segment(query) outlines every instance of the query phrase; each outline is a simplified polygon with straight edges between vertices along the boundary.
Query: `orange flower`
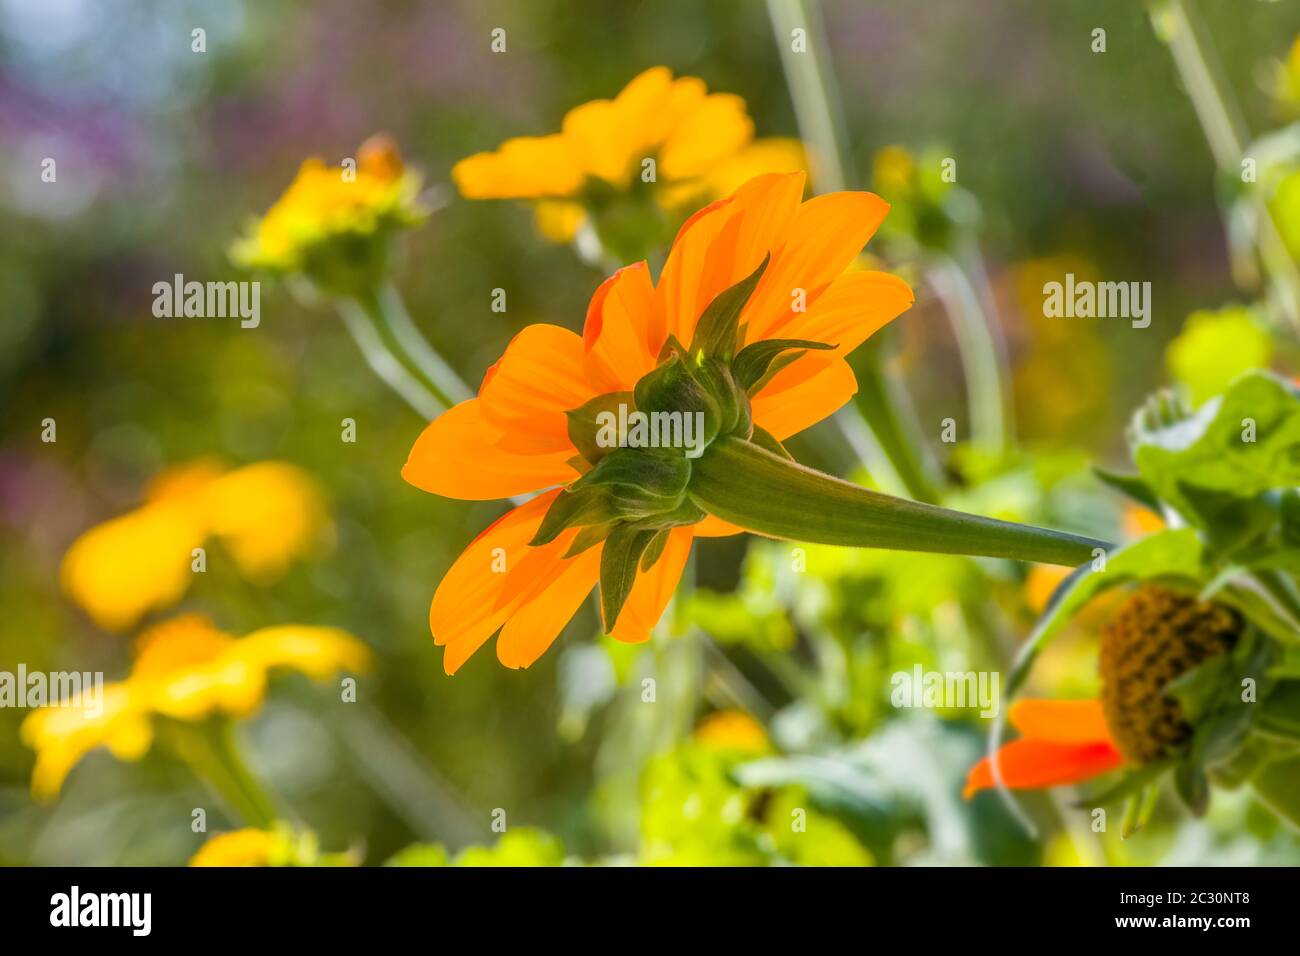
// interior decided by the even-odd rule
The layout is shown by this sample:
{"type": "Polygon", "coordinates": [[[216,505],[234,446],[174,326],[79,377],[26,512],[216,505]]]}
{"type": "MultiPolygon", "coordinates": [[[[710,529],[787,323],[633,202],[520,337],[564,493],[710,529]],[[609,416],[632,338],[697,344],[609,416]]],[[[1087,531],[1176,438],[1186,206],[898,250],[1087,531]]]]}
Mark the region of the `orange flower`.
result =
{"type": "MultiPolygon", "coordinates": [[[[529,546],[559,490],[590,469],[570,437],[568,413],[601,396],[628,391],[657,366],[665,342],[690,342],[701,314],[719,294],[748,277],[771,256],[739,319],[744,344],[779,338],[835,343],[834,349],[803,351],[751,394],[752,420],[779,442],[832,414],[853,396],[857,385],[845,355],[914,302],[910,287],[893,275],[868,271],[845,272],[883,220],[888,204],[870,193],[835,193],[802,202],[804,173],[764,174],[693,215],[680,230],[656,284],[645,261],[623,268],[599,286],[589,304],[583,335],[545,323],[524,328],[485,376],[477,398],[459,404],[435,420],[417,440],[402,473],[407,481],[432,494],[481,501],[552,488],[506,514],[477,538],[450,568],[431,601],[430,623],[437,644],[445,647],[444,668],[451,674],[498,630],[497,657],[508,667],[528,667],[547,649],[599,579],[602,543],[568,556],[580,528],[570,528],[546,544],[529,546]]],[[[724,536],[742,530],[712,516],[671,529],[657,558],[638,574],[610,632],[620,641],[646,641],[674,591],[695,536],[724,536]]]]}
{"type": "MultiPolygon", "coordinates": [[[[1123,757],[1111,735],[1099,700],[1062,701],[1025,699],[1012,704],[1008,712],[1008,720],[1021,734],[1021,738],[1000,747],[996,759],[1002,782],[1011,789],[1032,789],[1079,783],[1122,766],[1123,757]]],[[[970,770],[963,794],[968,799],[979,791],[996,785],[993,761],[985,756],[970,770]]]]}

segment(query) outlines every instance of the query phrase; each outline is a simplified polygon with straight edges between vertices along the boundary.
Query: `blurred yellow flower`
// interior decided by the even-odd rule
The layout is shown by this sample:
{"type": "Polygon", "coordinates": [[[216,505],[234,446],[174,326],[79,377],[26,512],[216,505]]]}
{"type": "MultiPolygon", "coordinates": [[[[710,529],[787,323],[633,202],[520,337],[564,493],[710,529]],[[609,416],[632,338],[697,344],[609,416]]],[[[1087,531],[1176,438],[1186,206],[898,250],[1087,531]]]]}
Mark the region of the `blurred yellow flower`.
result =
{"type": "Polygon", "coordinates": [[[135,662],[126,680],[103,685],[102,703],[85,699],[82,706],[49,706],[31,712],[20,727],[21,740],[38,752],[32,779],[32,794],[40,800],[55,797],[71,768],[88,752],[103,745],[119,759],[133,761],[143,756],[154,742],[153,719],[160,716],[189,722],[216,715],[235,719],[249,716],[264,700],[269,672],[274,669],[296,670],[322,682],[341,671],[365,671],[371,658],[366,647],[350,634],[334,628],[289,625],[260,629],[239,640],[219,630],[205,616],[185,615],[157,624],[138,637],[135,662]]]}
{"type": "Polygon", "coordinates": [[[656,66],[636,76],[612,99],[595,100],[568,111],[558,134],[510,139],[495,151],[478,153],[457,163],[451,173],[462,195],[470,199],[534,199],[540,232],[554,241],[572,240],[594,207],[608,203],[610,194],[629,192],[638,184],[651,185],[657,205],[672,210],[704,197],[725,196],[759,173],[800,171],[807,165],[802,146],[796,139],[753,140],[753,123],[740,96],[708,92],[704,81],[694,77],[674,77],[668,67],[656,66]]]}
{"type": "Polygon", "coordinates": [[[761,724],[743,711],[729,710],[710,714],[702,720],[695,730],[694,738],[697,743],[709,749],[735,751],[754,754],[766,753],[770,750],[769,738],[761,724]]]}
{"type": "Polygon", "coordinates": [[[287,190],[231,249],[231,258],[244,267],[282,273],[304,273],[328,288],[352,281],[359,269],[368,274],[384,265],[387,258],[386,239],[398,230],[421,223],[429,211],[420,203],[421,176],[404,166],[396,144],[386,136],[374,136],[360,146],[355,162],[328,167],[318,156],[305,160],[287,190]],[[369,246],[356,240],[381,239],[369,246]]]}
{"type": "Polygon", "coordinates": [[[252,827],[213,835],[199,849],[189,861],[190,867],[262,867],[271,865],[272,858],[281,841],[277,834],[252,827]]]}
{"type": "Polygon", "coordinates": [[[360,860],[351,852],[321,854],[317,835],[308,829],[297,829],[287,823],[277,822],[269,829],[248,828],[212,835],[199,849],[189,861],[190,867],[270,867],[355,866],[360,860]]]}
{"type": "Polygon", "coordinates": [[[305,553],[331,530],[319,488],[307,473],[287,463],[263,462],[228,471],[211,463],[197,462],[171,469],[154,481],[141,508],[95,527],[74,541],[63,560],[61,574],[64,591],[104,629],[123,630],[135,625],[144,614],[173,604],[184,594],[194,574],[194,551],[212,536],[220,540],[243,575],[261,583],[282,575],[291,561],[305,553]]]}

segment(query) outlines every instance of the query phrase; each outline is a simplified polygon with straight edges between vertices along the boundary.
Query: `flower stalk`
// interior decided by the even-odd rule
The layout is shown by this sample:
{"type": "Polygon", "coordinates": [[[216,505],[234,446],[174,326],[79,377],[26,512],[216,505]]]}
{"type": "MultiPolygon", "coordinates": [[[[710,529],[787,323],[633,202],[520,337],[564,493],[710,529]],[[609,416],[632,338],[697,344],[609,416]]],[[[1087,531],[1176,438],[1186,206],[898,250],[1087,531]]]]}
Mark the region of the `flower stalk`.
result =
{"type": "Polygon", "coordinates": [[[1108,543],[1080,536],[978,516],[882,494],[817,471],[734,437],[719,438],[694,466],[688,496],[702,509],[748,530],[773,537],[832,545],[1008,558],[1075,567],[1094,558],[1097,552],[1111,549],[1108,543]]]}
{"type": "Polygon", "coordinates": [[[243,760],[231,726],[224,722],[192,723],[170,720],[166,725],[167,738],[176,753],[228,808],[250,827],[269,828],[278,818],[274,802],[243,760]]]}

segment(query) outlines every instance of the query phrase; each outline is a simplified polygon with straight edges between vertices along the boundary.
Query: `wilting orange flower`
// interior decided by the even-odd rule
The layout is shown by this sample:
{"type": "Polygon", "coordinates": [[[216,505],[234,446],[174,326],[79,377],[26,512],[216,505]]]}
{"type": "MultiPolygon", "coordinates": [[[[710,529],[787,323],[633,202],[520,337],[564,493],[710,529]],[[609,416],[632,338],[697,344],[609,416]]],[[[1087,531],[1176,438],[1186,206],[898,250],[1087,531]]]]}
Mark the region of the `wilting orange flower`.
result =
{"type": "Polygon", "coordinates": [[[659,65],[636,76],[613,100],[596,100],[569,110],[558,134],[510,139],[494,152],[483,152],[462,160],[452,170],[453,179],[466,199],[535,199],[539,229],[551,240],[568,241],[585,220],[583,194],[594,189],[626,190],[641,179],[645,160],[655,160],[654,180],[659,204],[671,208],[702,196],[725,196],[754,175],[766,172],[788,172],[805,167],[802,146],[794,139],[753,139],[753,125],[740,96],[707,92],[703,81],[693,77],[674,78],[668,68],[659,65]]]}
{"type": "Polygon", "coordinates": [[[201,460],[167,470],[152,482],[142,507],[90,529],[75,540],[62,561],[61,576],[64,591],[104,629],[121,630],[134,626],[145,613],[165,607],[180,599],[195,576],[193,550],[213,537],[220,540],[241,572],[250,579],[264,581],[281,575],[292,560],[306,552],[330,527],[319,488],[306,472],[283,462],[263,462],[232,470],[201,460]]]}
{"type": "MultiPolygon", "coordinates": [[[[1074,700],[1068,701],[1025,699],[1013,703],[1008,712],[1008,720],[1021,734],[1020,738],[1004,745],[996,753],[1002,783],[1013,789],[1033,789],[1079,783],[1120,767],[1125,760],[1112,737],[1100,700],[1074,700]]],[[[970,770],[963,794],[969,798],[979,791],[996,785],[992,759],[984,757],[970,770]]]]}
{"type": "MultiPolygon", "coordinates": [[[[655,367],[668,337],[689,342],[702,312],[719,295],[771,259],[739,318],[745,343],[778,338],[837,343],[832,350],[803,352],[751,395],[753,422],[781,441],[823,419],[846,403],[857,389],[845,355],[914,302],[910,287],[892,274],[846,270],[883,220],[888,205],[872,193],[842,192],[802,202],[804,173],[762,175],[692,216],[679,232],[656,284],[645,261],[623,268],[598,287],[590,303],[582,336],[555,325],[536,324],[521,331],[484,378],[478,397],[457,405],[430,424],[414,445],[402,475],[418,488],[447,497],[482,501],[552,488],[513,510],[483,532],[450,568],[433,597],[429,620],[437,644],[446,646],[444,668],[451,674],[498,630],[497,656],[506,667],[527,667],[546,650],[598,580],[602,544],[565,558],[579,530],[571,528],[546,545],[529,546],[559,488],[577,479],[586,465],[570,437],[566,413],[597,397],[629,390],[655,367]]],[[[610,633],[626,642],[646,641],[673,593],[695,536],[726,536],[743,530],[711,516],[695,524],[672,529],[659,560],[638,575],[610,633]]]]}

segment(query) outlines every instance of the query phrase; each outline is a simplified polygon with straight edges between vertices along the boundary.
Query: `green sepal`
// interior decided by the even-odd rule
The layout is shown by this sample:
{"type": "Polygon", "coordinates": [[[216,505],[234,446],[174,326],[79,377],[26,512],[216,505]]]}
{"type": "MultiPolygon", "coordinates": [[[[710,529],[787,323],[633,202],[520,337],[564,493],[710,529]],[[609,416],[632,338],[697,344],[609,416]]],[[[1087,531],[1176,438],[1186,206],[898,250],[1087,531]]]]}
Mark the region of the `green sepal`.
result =
{"type": "Polygon", "coordinates": [[[634,406],[634,394],[630,391],[609,393],[598,396],[579,407],[566,412],[568,435],[574,446],[588,463],[595,464],[615,448],[602,446],[597,439],[602,427],[598,423],[598,416],[602,413],[613,413],[617,418],[619,405],[628,405],[630,412],[634,406]]]}
{"type": "Polygon", "coordinates": [[[605,539],[617,525],[617,521],[607,523],[588,525],[580,528],[573,541],[562,556],[566,560],[581,554],[605,539]]]}
{"type": "Polygon", "coordinates": [[[770,261],[770,252],[750,275],[717,295],[701,315],[696,326],[690,349],[691,360],[698,361],[702,355],[728,363],[735,354],[739,341],[739,318],[770,261]]]}
{"type": "Polygon", "coordinates": [[[614,504],[609,495],[599,488],[573,490],[567,489],[562,491],[550,505],[529,545],[535,547],[549,543],[567,528],[608,523],[619,517],[614,509],[614,504]]]}
{"type": "Polygon", "coordinates": [[[600,571],[601,607],[606,634],[612,631],[634,583],[641,557],[656,536],[656,531],[628,525],[619,525],[606,538],[601,556],[600,571]]]}
{"type": "Polygon", "coordinates": [[[1208,779],[1204,770],[1198,765],[1191,763],[1181,763],[1175,767],[1173,778],[1175,791],[1188,811],[1197,817],[1203,816],[1208,808],[1210,795],[1208,779]]]}
{"type": "MultiPolygon", "coordinates": [[[[678,353],[674,353],[666,362],[644,376],[636,383],[634,395],[637,410],[647,415],[658,413],[680,413],[685,416],[703,413],[704,431],[701,444],[706,447],[719,433],[722,414],[717,401],[693,374],[687,363],[678,353]]],[[[686,449],[656,449],[661,453],[684,452],[686,449]]]]}
{"type": "Polygon", "coordinates": [[[642,572],[650,570],[663,554],[672,528],[665,527],[658,530],[645,550],[641,558],[639,567],[642,572]]]}
{"type": "MultiPolygon", "coordinates": [[[[675,508],[684,496],[691,472],[690,464],[684,457],[669,457],[652,453],[650,449],[625,448],[604,457],[593,469],[570,486],[571,492],[591,488],[607,488],[620,500],[641,502],[650,509],[647,513],[675,508]]],[[[631,513],[623,513],[621,517],[633,517],[631,513]]]]}
{"type": "Polygon", "coordinates": [[[775,438],[771,433],[759,426],[755,425],[749,440],[753,444],[786,460],[791,461],[795,460],[780,441],[775,438]]]}
{"type": "Polygon", "coordinates": [[[733,369],[724,363],[712,358],[705,358],[695,370],[695,377],[716,402],[720,411],[718,435],[736,435],[748,439],[753,426],[750,404],[746,392],[735,379],[733,369]]]}
{"type": "Polygon", "coordinates": [[[836,345],[809,340],[789,339],[769,339],[753,343],[740,350],[732,364],[732,373],[737,383],[749,394],[753,394],[759,384],[769,380],[768,372],[778,358],[786,358],[773,372],[798,359],[800,355],[810,350],[832,350],[836,345]],[[794,350],[797,354],[787,355],[794,350]]]}

